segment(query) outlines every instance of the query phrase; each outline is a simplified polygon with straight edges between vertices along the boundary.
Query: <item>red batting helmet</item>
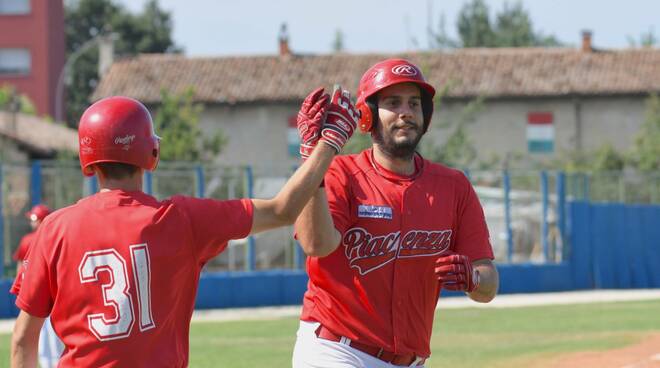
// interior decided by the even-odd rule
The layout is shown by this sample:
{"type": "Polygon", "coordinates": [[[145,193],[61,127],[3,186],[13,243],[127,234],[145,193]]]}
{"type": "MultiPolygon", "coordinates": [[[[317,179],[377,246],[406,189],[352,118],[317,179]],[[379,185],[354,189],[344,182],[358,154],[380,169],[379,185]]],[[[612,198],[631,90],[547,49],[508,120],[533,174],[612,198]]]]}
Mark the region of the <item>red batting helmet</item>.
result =
{"type": "Polygon", "coordinates": [[[387,59],[374,65],[365,72],[360,81],[358,87],[356,108],[361,112],[361,118],[359,122],[360,129],[364,132],[368,132],[372,129],[374,116],[377,112],[376,105],[367,100],[381,90],[395,84],[410,82],[418,85],[422,93],[422,105],[424,116],[424,131],[426,131],[430,123],[433,111],[433,98],[435,94],[435,89],[429,84],[425,80],[419,68],[410,62],[404,59],[387,59]]]}
{"type": "Polygon", "coordinates": [[[45,217],[49,215],[51,211],[50,208],[45,205],[41,204],[39,204],[34,206],[27,212],[25,214],[27,218],[33,221],[39,220],[43,220],[45,217]]]}
{"type": "Polygon", "coordinates": [[[120,96],[116,96],[100,100],[88,107],[81,117],[78,129],[79,135],[79,156],[83,173],[87,176],[95,175],[90,165],[103,162],[115,162],[128,164],[140,167],[146,170],[154,170],[157,166],[159,155],[159,138],[155,135],[151,116],[145,105],[134,99],[120,96]]]}

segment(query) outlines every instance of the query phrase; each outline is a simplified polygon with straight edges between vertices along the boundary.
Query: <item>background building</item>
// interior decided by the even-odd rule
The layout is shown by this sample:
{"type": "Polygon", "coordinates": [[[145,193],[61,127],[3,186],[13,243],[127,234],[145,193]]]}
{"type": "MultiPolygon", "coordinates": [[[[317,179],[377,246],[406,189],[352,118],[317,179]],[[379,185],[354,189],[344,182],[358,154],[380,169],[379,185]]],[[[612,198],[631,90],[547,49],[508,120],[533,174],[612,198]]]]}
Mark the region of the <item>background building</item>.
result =
{"type": "Polygon", "coordinates": [[[590,34],[586,33],[580,48],[469,48],[446,52],[422,52],[399,54],[361,54],[295,55],[286,47],[280,47],[280,54],[273,56],[190,58],[180,55],[150,54],[121,60],[113,64],[95,92],[93,100],[116,94],[131,96],[157,108],[162,89],[178,94],[193,86],[196,101],[206,105],[201,120],[202,129],[209,133],[220,128],[228,138],[228,144],[217,161],[227,164],[263,165],[265,161],[293,165],[297,160],[297,137],[291,123],[303,98],[314,88],[322,85],[331,90],[332,84],[339,83],[355,92],[362,73],[378,61],[392,57],[403,57],[418,64],[428,79],[443,95],[437,104],[431,129],[425,140],[441,145],[449,134],[446,122],[457,121],[468,103],[480,97],[484,98],[483,108],[475,112],[466,128],[481,160],[518,154],[526,155],[530,160],[550,160],[565,151],[589,151],[609,142],[617,150],[629,149],[644,119],[644,100],[652,93],[660,91],[660,50],[653,48],[634,48],[615,50],[599,50],[592,48],[590,34]],[[249,143],[257,141],[259,150],[249,143]]]}
{"type": "Polygon", "coordinates": [[[13,85],[19,93],[27,95],[34,104],[39,115],[45,115],[54,116],[56,110],[55,105],[56,90],[59,76],[65,62],[64,14],[62,0],[0,0],[0,85],[7,84],[13,85]]]}

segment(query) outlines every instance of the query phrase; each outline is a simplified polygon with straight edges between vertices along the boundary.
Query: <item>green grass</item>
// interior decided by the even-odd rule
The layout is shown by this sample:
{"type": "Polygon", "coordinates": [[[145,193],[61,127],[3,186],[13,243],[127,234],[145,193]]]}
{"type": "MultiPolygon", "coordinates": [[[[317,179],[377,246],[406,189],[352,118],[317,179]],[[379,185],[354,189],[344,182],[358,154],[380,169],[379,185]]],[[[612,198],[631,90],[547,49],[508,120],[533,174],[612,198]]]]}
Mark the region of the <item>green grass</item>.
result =
{"type": "MultiPolygon", "coordinates": [[[[597,351],[620,347],[637,342],[647,333],[660,331],[660,300],[652,301],[493,309],[468,308],[464,309],[442,310],[437,313],[432,340],[432,358],[427,364],[428,368],[451,367],[527,367],[532,363],[565,353],[590,350],[597,351]]],[[[246,321],[193,323],[191,329],[190,367],[289,367],[298,321],[294,318],[266,321],[246,321]]],[[[0,335],[0,362],[8,362],[10,335],[0,335]]]]}

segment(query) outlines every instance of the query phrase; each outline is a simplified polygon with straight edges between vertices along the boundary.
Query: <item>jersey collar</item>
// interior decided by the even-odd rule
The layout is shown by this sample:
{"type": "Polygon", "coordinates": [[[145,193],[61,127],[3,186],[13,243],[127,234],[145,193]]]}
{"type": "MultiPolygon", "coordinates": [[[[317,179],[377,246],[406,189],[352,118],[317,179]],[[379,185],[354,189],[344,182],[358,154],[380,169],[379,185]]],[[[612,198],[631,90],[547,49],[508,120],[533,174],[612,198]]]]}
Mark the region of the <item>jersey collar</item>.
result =
{"type": "Polygon", "coordinates": [[[375,172],[382,177],[391,181],[413,181],[420,176],[423,171],[424,164],[424,160],[422,156],[417,152],[415,152],[414,156],[415,172],[411,175],[402,175],[391,171],[385,168],[376,162],[373,152],[373,148],[369,148],[364,152],[368,162],[373,167],[375,172]]]}

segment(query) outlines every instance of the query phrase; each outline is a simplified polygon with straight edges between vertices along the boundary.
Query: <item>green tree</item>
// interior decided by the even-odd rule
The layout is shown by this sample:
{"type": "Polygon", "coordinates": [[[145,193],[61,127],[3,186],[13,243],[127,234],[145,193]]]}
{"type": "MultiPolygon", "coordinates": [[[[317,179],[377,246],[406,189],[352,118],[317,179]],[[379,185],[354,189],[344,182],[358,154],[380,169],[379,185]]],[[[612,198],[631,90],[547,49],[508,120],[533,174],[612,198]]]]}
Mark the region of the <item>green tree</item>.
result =
{"type": "Polygon", "coordinates": [[[199,126],[200,115],[203,109],[203,105],[194,103],[194,90],[191,88],[181,94],[173,95],[165,90],[161,91],[161,103],[154,117],[155,132],[160,135],[162,144],[160,154],[161,160],[200,161],[209,161],[219,154],[228,141],[221,130],[210,137],[205,137],[199,126]]]}
{"type": "Polygon", "coordinates": [[[460,12],[458,17],[457,28],[461,41],[462,47],[492,47],[496,46],[496,37],[490,19],[488,5],[482,0],[474,0],[464,5],[460,12]]]}
{"type": "Polygon", "coordinates": [[[36,114],[36,109],[33,103],[27,95],[17,93],[16,89],[11,85],[0,85],[0,110],[7,110],[16,109],[17,112],[20,112],[25,114],[34,115],[36,114]],[[16,104],[13,107],[12,104],[16,104]]]}
{"type": "Polygon", "coordinates": [[[342,151],[342,154],[353,154],[358,153],[372,146],[371,134],[365,134],[357,130],[348,141],[342,151]]]}
{"type": "Polygon", "coordinates": [[[658,38],[655,34],[653,27],[651,27],[647,32],[643,32],[639,37],[639,41],[635,39],[635,38],[631,36],[627,36],[628,42],[631,47],[637,47],[638,45],[642,47],[652,47],[658,44],[658,38]]]}
{"type": "Polygon", "coordinates": [[[457,29],[460,40],[454,40],[448,37],[444,29],[444,14],[441,15],[437,32],[429,29],[430,48],[482,47],[519,47],[542,46],[559,46],[563,44],[553,36],[534,31],[532,22],[528,12],[519,1],[512,4],[505,2],[503,9],[495,15],[495,21],[491,20],[488,7],[484,0],[471,0],[462,7],[457,20],[457,29]]]}
{"type": "Polygon", "coordinates": [[[660,97],[656,94],[652,94],[646,101],[646,116],[645,121],[636,137],[632,148],[628,155],[630,161],[632,165],[641,171],[649,171],[660,170],[660,97]]]}
{"type": "MultiPolygon", "coordinates": [[[[119,56],[133,55],[139,53],[147,53],[180,52],[180,48],[174,44],[171,35],[173,27],[170,13],[160,9],[157,0],[151,0],[147,2],[142,13],[138,14],[132,14],[111,0],[81,0],[72,2],[65,2],[65,21],[66,49],[67,57],[78,50],[86,42],[99,35],[113,32],[117,33],[119,37],[115,43],[115,54],[119,56]]],[[[66,91],[67,100],[66,120],[70,126],[75,126],[80,116],[89,103],[89,97],[98,83],[98,49],[93,47],[78,58],[72,66],[70,78],[66,91]]]]}
{"type": "Polygon", "coordinates": [[[458,41],[454,40],[447,34],[446,29],[445,15],[446,14],[442,13],[439,18],[438,23],[438,28],[435,32],[431,26],[427,30],[429,42],[429,47],[432,49],[443,49],[447,48],[451,49],[460,47],[460,43],[458,41]]]}
{"type": "Polygon", "coordinates": [[[344,36],[343,32],[339,29],[337,29],[335,33],[335,37],[332,44],[332,50],[335,52],[340,52],[344,51],[344,36]]]}
{"type": "MultiPolygon", "coordinates": [[[[469,102],[463,109],[458,116],[456,120],[439,122],[435,128],[432,124],[431,129],[441,129],[449,132],[449,136],[442,145],[437,145],[431,140],[425,140],[422,145],[421,151],[424,156],[432,161],[439,162],[452,167],[459,168],[470,168],[475,164],[477,157],[477,151],[467,132],[467,126],[475,121],[476,115],[482,111],[484,107],[484,97],[479,97],[474,100],[469,102]]],[[[442,91],[439,96],[445,96],[448,91],[442,91]]],[[[437,107],[440,102],[436,102],[437,107]]]]}
{"type": "Polygon", "coordinates": [[[592,156],[593,160],[591,166],[592,171],[620,171],[624,169],[625,165],[625,158],[623,154],[618,151],[609,143],[605,143],[595,150],[592,156]]]}
{"type": "Polygon", "coordinates": [[[503,11],[496,16],[496,24],[495,28],[496,38],[496,44],[506,46],[516,47],[532,45],[535,42],[531,19],[519,2],[511,6],[509,3],[505,3],[503,11]]]}

